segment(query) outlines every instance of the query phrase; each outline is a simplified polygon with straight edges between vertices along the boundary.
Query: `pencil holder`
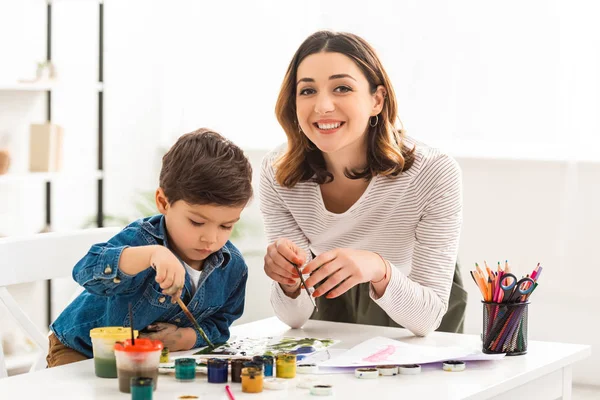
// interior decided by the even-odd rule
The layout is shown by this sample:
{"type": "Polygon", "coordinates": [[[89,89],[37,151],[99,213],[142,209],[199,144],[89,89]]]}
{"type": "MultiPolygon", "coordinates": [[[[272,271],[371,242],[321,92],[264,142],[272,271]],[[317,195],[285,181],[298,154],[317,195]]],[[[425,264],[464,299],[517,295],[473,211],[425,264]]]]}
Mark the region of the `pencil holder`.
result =
{"type": "Polygon", "coordinates": [[[527,350],[528,336],[528,308],[529,302],[517,303],[501,303],[483,302],[483,317],[482,352],[489,354],[493,354],[506,353],[507,356],[512,356],[526,354],[527,350]]]}

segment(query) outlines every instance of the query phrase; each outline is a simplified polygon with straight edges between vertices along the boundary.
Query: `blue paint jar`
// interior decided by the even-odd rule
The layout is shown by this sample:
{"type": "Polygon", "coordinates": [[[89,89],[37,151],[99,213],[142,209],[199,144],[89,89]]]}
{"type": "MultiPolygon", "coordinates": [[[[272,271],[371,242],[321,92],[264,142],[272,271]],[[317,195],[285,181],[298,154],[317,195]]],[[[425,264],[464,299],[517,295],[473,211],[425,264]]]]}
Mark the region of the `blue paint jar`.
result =
{"type": "Polygon", "coordinates": [[[262,356],[257,356],[253,357],[253,361],[262,363],[264,367],[264,376],[267,377],[272,377],[273,375],[274,356],[264,355],[262,356]]]}
{"type": "Polygon", "coordinates": [[[130,398],[133,400],[152,400],[153,396],[153,379],[145,377],[132,377],[130,380],[130,389],[132,397],[130,398]]]}
{"type": "Polygon", "coordinates": [[[228,359],[209,358],[207,365],[208,369],[208,383],[228,383],[228,359]]]}
{"type": "Polygon", "coordinates": [[[175,376],[178,381],[194,381],[196,373],[196,362],[194,358],[180,358],[175,360],[175,376]]]}

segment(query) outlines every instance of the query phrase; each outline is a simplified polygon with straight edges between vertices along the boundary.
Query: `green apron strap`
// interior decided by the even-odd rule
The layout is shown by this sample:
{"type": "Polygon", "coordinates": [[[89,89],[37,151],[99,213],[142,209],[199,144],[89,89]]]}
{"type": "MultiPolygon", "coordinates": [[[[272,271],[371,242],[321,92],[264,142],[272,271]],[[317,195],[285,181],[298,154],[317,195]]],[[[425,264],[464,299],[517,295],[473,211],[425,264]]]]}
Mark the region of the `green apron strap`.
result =
{"type": "MultiPolygon", "coordinates": [[[[395,327],[402,327],[394,321],[369,297],[369,283],[362,283],[352,288],[342,295],[334,299],[327,299],[323,296],[316,299],[318,310],[313,313],[310,319],[329,321],[395,327]]],[[[441,322],[438,331],[462,333],[464,328],[464,318],[467,300],[467,293],[464,289],[459,264],[456,263],[454,275],[449,301],[448,309],[441,322]]]]}

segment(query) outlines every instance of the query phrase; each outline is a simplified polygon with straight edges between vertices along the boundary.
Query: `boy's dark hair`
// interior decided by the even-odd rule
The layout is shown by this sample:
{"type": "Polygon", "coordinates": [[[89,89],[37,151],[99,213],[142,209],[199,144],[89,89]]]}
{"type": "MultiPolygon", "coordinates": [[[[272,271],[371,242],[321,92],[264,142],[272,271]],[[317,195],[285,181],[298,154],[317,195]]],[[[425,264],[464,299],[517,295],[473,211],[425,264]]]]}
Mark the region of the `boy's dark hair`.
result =
{"type": "Polygon", "coordinates": [[[163,157],[159,183],[171,205],[180,199],[191,204],[215,204],[225,206],[245,206],[253,195],[252,184],[252,167],[240,148],[219,134],[207,128],[202,128],[193,132],[182,135],[163,157]]]}

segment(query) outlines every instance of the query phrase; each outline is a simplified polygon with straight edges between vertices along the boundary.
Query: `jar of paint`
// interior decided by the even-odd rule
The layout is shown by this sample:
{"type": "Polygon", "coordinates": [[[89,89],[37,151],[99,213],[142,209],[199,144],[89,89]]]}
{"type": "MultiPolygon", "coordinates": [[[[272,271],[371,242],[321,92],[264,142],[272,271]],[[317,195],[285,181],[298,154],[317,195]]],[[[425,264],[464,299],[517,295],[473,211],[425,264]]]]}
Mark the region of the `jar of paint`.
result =
{"type": "Polygon", "coordinates": [[[264,366],[264,376],[267,377],[272,377],[273,375],[274,357],[269,355],[264,355],[262,356],[255,356],[253,357],[253,361],[257,362],[261,362],[264,366]]]}
{"type": "Polygon", "coordinates": [[[130,393],[130,379],[133,377],[143,377],[152,378],[153,382],[153,390],[156,390],[158,375],[158,369],[161,351],[163,347],[162,341],[142,338],[143,339],[136,339],[134,343],[129,339],[122,342],[117,342],[114,346],[115,351],[119,390],[124,393],[130,393]]]}
{"type": "Polygon", "coordinates": [[[207,363],[207,367],[208,383],[227,383],[228,379],[228,359],[210,358],[207,363]]]}
{"type": "MultiPolygon", "coordinates": [[[[117,372],[115,355],[114,350],[114,346],[116,342],[125,340],[131,337],[131,328],[127,327],[101,327],[90,330],[90,336],[92,341],[95,372],[96,377],[109,378],[117,378],[117,372]]],[[[138,337],[138,331],[134,329],[134,337],[138,337]]]]}
{"type": "Polygon", "coordinates": [[[296,354],[290,353],[281,353],[276,356],[276,376],[279,378],[286,378],[290,379],[296,377],[296,354]]]}
{"type": "Polygon", "coordinates": [[[194,358],[180,358],[175,360],[175,377],[178,381],[187,382],[195,380],[196,372],[196,362],[194,358]]]}
{"type": "Polygon", "coordinates": [[[243,369],[245,363],[253,361],[251,359],[247,358],[239,358],[237,359],[232,359],[231,362],[231,380],[232,382],[241,383],[241,375],[242,367],[243,369]]]}
{"type": "Polygon", "coordinates": [[[153,379],[145,377],[132,377],[130,381],[130,388],[132,396],[132,400],[152,400],[153,396],[153,379]]]}
{"type": "Polygon", "coordinates": [[[169,358],[169,349],[166,347],[164,347],[161,352],[160,361],[160,363],[168,363],[170,359],[169,358]]]}
{"type": "Polygon", "coordinates": [[[263,374],[262,369],[253,367],[246,367],[242,369],[241,376],[241,380],[242,392],[249,393],[259,393],[263,391],[263,374]]]}
{"type": "Polygon", "coordinates": [[[253,359],[253,360],[247,362],[243,364],[243,367],[248,367],[257,368],[261,369],[261,372],[262,370],[264,375],[264,363],[260,360],[256,361],[258,360],[253,359]]]}

